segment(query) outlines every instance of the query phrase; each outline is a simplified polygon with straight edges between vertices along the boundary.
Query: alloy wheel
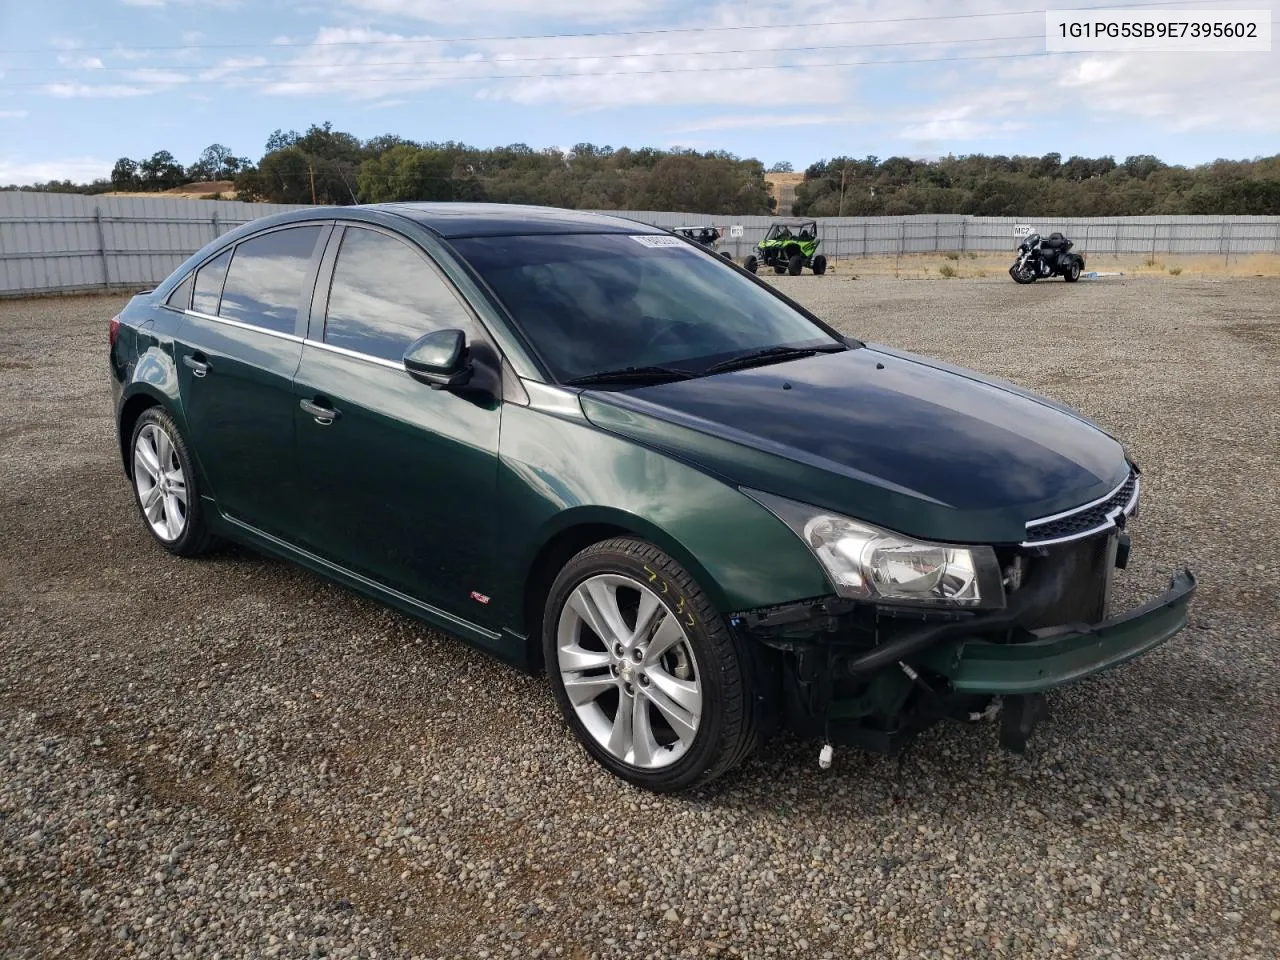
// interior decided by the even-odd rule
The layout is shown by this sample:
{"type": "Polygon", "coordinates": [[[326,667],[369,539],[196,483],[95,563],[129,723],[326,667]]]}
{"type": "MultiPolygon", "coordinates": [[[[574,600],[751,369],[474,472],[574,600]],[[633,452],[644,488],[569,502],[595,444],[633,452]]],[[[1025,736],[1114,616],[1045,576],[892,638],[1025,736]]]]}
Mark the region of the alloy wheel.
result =
{"type": "Polygon", "coordinates": [[[576,714],[591,737],[619,761],[644,769],[658,769],[676,762],[693,745],[703,713],[703,691],[691,642],[679,618],[645,584],[621,574],[598,574],[585,580],[574,589],[560,612],[556,641],[558,664],[564,689],[576,714]]]}
{"type": "Polygon", "coordinates": [[[186,529],[188,517],[188,499],[186,478],[172,438],[156,423],[148,423],[138,432],[133,451],[134,481],[143,514],[155,535],[166,542],[177,541],[186,529]]]}

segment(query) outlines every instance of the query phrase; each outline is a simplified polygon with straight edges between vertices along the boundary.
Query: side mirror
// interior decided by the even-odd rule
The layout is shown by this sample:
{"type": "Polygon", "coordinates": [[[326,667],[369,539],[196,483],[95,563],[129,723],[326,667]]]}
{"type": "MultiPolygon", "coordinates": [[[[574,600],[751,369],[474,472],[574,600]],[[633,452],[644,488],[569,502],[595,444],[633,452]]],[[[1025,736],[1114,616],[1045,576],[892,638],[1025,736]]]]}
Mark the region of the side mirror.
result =
{"type": "Polygon", "coordinates": [[[459,329],[444,329],[427,334],[410,344],[403,356],[403,367],[413,378],[436,389],[446,389],[465,385],[471,380],[473,369],[466,345],[465,333],[459,329]]]}

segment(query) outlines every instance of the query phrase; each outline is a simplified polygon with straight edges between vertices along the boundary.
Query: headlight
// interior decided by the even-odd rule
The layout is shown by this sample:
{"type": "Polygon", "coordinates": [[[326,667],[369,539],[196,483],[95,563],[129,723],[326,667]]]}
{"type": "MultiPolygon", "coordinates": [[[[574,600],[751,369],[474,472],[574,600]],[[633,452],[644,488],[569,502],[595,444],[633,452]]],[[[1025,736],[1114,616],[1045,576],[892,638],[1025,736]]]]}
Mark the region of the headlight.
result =
{"type": "Polygon", "coordinates": [[[1006,605],[1001,572],[994,551],[990,546],[960,546],[920,541],[818,508],[761,492],[742,490],[780,518],[804,541],[828,574],[839,595],[859,600],[983,609],[1001,608],[1006,605]]]}

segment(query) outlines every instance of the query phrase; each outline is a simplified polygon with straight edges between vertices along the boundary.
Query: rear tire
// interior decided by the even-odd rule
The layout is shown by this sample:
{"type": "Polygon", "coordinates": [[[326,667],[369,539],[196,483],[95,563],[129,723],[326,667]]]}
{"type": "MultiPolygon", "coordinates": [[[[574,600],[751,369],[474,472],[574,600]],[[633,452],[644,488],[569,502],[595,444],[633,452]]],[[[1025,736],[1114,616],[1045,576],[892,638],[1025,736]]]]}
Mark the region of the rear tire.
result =
{"type": "Polygon", "coordinates": [[[794,254],[788,259],[787,270],[788,274],[792,276],[797,276],[801,274],[804,264],[804,257],[799,254],[794,254]]]}
{"type": "Polygon", "coordinates": [[[745,259],[743,265],[746,270],[754,274],[758,271],[758,263],[757,258],[753,255],[748,255],[745,259]]]}
{"type": "Polygon", "coordinates": [[[813,258],[812,265],[813,274],[820,276],[826,273],[827,261],[825,255],[819,254],[813,258]]]}
{"type": "Polygon", "coordinates": [[[782,275],[786,273],[788,269],[788,264],[781,262],[776,262],[774,265],[774,272],[778,275],[782,275]]]}
{"type": "Polygon", "coordinates": [[[178,556],[191,557],[209,551],[217,542],[207,524],[197,476],[184,439],[170,414],[161,406],[152,406],[139,416],[130,439],[129,473],[135,495],[134,499],[147,530],[164,549],[178,556]]]}
{"type": "Polygon", "coordinates": [[[654,545],[627,536],[589,546],[567,563],[552,585],[543,616],[543,650],[552,688],[565,721],[588,753],[607,770],[641,788],[670,793],[705,783],[742,762],[757,742],[749,654],[690,575],[654,545]]]}
{"type": "Polygon", "coordinates": [[[730,252],[726,251],[721,251],[721,255],[730,262],[733,262],[733,256],[730,252]]]}
{"type": "Polygon", "coordinates": [[[1082,266],[1078,259],[1073,258],[1064,274],[1065,281],[1071,283],[1076,282],[1080,277],[1082,266]]]}

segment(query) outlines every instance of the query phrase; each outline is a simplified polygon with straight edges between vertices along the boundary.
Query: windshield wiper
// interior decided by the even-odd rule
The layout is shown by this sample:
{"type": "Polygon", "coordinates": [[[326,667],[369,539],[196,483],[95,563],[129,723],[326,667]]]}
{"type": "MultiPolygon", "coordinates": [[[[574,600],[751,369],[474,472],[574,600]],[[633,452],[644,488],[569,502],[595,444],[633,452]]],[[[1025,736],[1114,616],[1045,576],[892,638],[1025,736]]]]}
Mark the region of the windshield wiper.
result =
{"type": "Polygon", "coordinates": [[[616,383],[631,383],[644,384],[670,382],[691,379],[696,375],[690,371],[665,366],[649,365],[648,366],[628,367],[585,375],[562,381],[567,386],[585,386],[616,383]]]}
{"type": "Polygon", "coordinates": [[[783,346],[773,346],[730,358],[712,365],[704,371],[704,375],[795,359],[800,359],[820,353],[841,352],[848,348],[841,345],[804,348],[783,346]]]}

